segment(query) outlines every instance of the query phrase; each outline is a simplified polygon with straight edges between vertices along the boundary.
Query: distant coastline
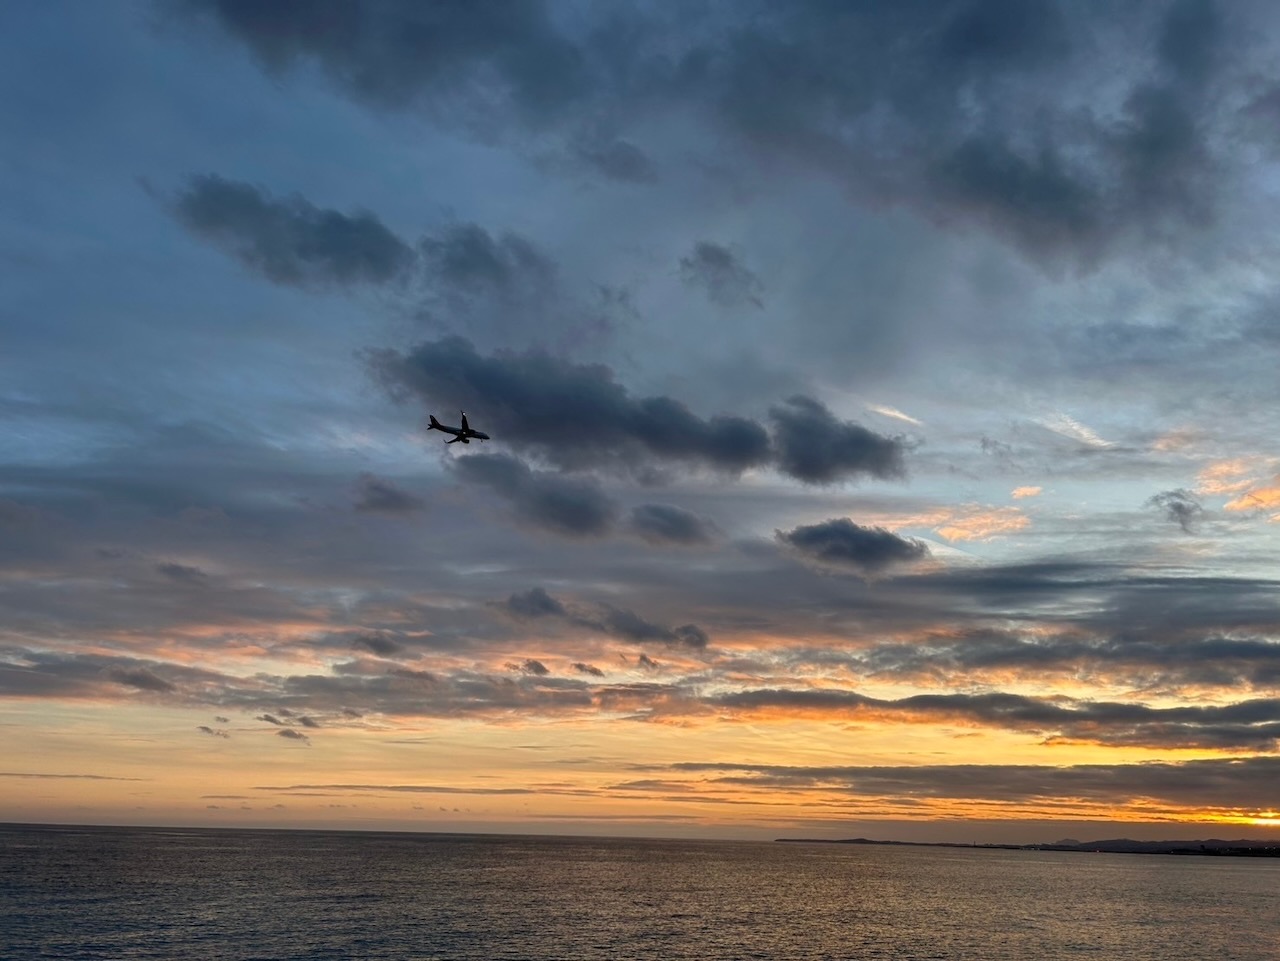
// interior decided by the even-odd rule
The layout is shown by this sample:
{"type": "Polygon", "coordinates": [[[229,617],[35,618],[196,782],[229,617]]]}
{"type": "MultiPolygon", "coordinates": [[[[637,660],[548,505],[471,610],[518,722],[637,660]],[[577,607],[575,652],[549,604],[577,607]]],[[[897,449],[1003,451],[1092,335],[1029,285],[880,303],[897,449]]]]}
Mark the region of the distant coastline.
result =
{"type": "Polygon", "coordinates": [[[777,838],[775,843],[811,843],[895,846],[945,847],[949,848],[1052,851],[1091,853],[1161,854],[1207,856],[1260,857],[1280,857],[1280,846],[1273,842],[1247,839],[1231,840],[1212,839],[1204,840],[1140,841],[1126,838],[1081,842],[1071,839],[1050,843],[1026,844],[942,842],[924,842],[860,838],[840,839],[806,838],[777,838]]]}

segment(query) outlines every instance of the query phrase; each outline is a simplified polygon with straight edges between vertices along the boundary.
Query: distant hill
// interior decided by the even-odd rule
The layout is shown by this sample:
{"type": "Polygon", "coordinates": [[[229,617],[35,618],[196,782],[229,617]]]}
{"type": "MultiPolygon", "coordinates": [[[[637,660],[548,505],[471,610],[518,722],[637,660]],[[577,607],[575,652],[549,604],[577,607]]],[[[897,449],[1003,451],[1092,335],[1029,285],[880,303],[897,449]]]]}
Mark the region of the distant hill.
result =
{"type": "Polygon", "coordinates": [[[1280,844],[1272,840],[1239,839],[1235,840],[1210,839],[1204,840],[1178,840],[1142,841],[1125,838],[1081,842],[1069,839],[1050,844],[1030,845],[1026,847],[1042,850],[1053,850],[1118,853],[1147,853],[1274,856],[1280,856],[1280,844]]]}
{"type": "Polygon", "coordinates": [[[830,843],[843,844],[978,848],[1075,852],[1228,856],[1280,857],[1280,842],[1273,840],[1244,839],[1230,840],[1219,839],[1143,841],[1124,838],[1081,842],[1074,839],[1066,839],[1051,843],[1019,845],[1013,844],[967,844],[952,842],[919,842],[888,840],[877,840],[860,837],[848,839],[778,838],[779,843],[830,843]]]}

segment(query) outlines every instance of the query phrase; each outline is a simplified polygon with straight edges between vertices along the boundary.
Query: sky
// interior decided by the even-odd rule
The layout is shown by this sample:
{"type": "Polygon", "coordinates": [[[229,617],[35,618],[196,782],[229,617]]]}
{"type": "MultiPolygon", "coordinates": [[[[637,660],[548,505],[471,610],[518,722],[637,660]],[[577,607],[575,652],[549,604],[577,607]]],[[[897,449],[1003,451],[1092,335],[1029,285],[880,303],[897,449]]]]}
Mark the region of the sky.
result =
{"type": "Polygon", "coordinates": [[[798,836],[1032,843],[1074,837],[1280,837],[1280,272],[1280,13],[1269,2],[992,0],[611,2],[351,0],[55,0],[0,8],[0,648],[0,820],[760,838],[798,836]],[[460,409],[491,441],[448,445],[426,418],[457,424],[460,409]]]}

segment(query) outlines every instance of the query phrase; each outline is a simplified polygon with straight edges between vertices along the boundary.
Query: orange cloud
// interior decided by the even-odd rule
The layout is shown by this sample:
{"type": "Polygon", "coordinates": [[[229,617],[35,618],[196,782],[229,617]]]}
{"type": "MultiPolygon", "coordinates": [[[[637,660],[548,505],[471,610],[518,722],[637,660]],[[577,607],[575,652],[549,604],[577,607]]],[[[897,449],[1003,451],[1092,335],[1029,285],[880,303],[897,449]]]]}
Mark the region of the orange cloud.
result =
{"type": "Polygon", "coordinates": [[[1209,495],[1224,495],[1237,494],[1247,490],[1260,482],[1261,475],[1271,466],[1274,460],[1267,458],[1246,457],[1215,462],[1202,469],[1197,478],[1197,493],[1209,495]]]}
{"type": "MultiPolygon", "coordinates": [[[[1268,510],[1280,509],[1280,476],[1276,476],[1269,486],[1256,487],[1246,491],[1224,505],[1224,510],[1235,511],[1268,510]]],[[[1274,515],[1270,519],[1274,521],[1280,519],[1280,515],[1274,515]]]]}
{"type": "Polygon", "coordinates": [[[1030,520],[1016,507],[984,508],[977,505],[966,505],[934,527],[934,531],[946,539],[952,541],[986,540],[1025,529],[1030,526],[1030,520]]]}
{"type": "Polygon", "coordinates": [[[1039,486],[1021,486],[1016,488],[1011,492],[1011,496],[1016,499],[1019,499],[1038,496],[1042,493],[1043,488],[1039,486]]]}
{"type": "Polygon", "coordinates": [[[1197,429],[1184,427],[1172,430],[1158,437],[1152,444],[1154,450],[1162,452],[1172,452],[1185,449],[1193,445],[1202,437],[1202,433],[1197,429]]]}

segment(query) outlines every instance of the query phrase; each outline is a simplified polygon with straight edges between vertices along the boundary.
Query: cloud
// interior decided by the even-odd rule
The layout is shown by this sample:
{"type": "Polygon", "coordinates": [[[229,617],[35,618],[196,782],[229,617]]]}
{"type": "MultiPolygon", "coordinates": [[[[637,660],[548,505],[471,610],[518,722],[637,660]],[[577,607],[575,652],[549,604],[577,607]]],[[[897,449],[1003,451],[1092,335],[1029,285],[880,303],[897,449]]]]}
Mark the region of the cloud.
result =
{"type": "Polygon", "coordinates": [[[789,476],[810,484],[833,484],[863,475],[884,479],[904,477],[904,442],[837,419],[823,404],[799,394],[770,409],[773,442],[764,426],[749,418],[727,415],[699,418],[678,400],[663,396],[633,398],[604,364],[577,364],[537,351],[480,356],[470,342],[457,336],[420,344],[411,351],[377,350],[366,354],[371,371],[395,397],[420,400],[428,411],[452,404],[483,413],[487,431],[508,445],[531,451],[561,468],[624,467],[651,474],[656,466],[683,465],[731,474],[772,464],[789,476]]]}
{"type": "Polygon", "coordinates": [[[721,762],[678,762],[661,769],[702,775],[722,773],[726,784],[772,792],[784,787],[793,790],[834,789],[849,797],[949,798],[1017,802],[1071,798],[1108,806],[1153,800],[1195,809],[1264,810],[1274,806],[1273,786],[1280,773],[1280,757],[1256,756],[1239,758],[1062,765],[981,764],[894,766],[798,766],[721,762]]]}
{"type": "Polygon", "coordinates": [[[366,633],[355,636],[351,641],[351,647],[356,648],[362,648],[380,657],[388,658],[397,656],[405,652],[405,646],[388,635],[380,633],[366,633]]]}
{"type": "Polygon", "coordinates": [[[750,304],[758,308],[763,306],[761,299],[763,285],[755,274],[743,265],[735,252],[729,248],[715,243],[701,241],[696,244],[691,252],[680,260],[681,277],[687,285],[701,289],[713,302],[725,307],[737,307],[750,304]]]}
{"type": "Polygon", "coordinates": [[[208,726],[202,725],[196,727],[198,731],[206,735],[226,739],[231,737],[227,732],[220,729],[216,730],[208,726]]]}
{"type": "Polygon", "coordinates": [[[609,534],[614,524],[618,508],[593,482],[566,477],[550,472],[533,470],[514,457],[506,455],[472,455],[454,459],[450,464],[463,483],[479,483],[491,488],[509,502],[517,519],[535,528],[571,538],[597,537],[609,534]]]}
{"type": "Polygon", "coordinates": [[[1043,488],[1039,486],[1020,486],[1012,490],[1011,495],[1014,499],[1022,499],[1039,496],[1043,493],[1043,488]]]}
{"type": "Polygon", "coordinates": [[[920,637],[909,643],[880,644],[847,655],[851,670],[873,677],[892,677],[947,683],[989,683],[999,680],[1042,678],[1055,674],[1129,689],[1211,691],[1231,692],[1245,687],[1266,692],[1280,681],[1280,644],[1260,636],[1201,634],[1195,628],[1179,631],[1161,627],[1148,636],[1126,629],[1113,636],[1080,630],[1047,633],[1038,630],[1025,635],[994,629],[979,629],[920,637]]]}
{"type": "Polygon", "coordinates": [[[426,784],[378,784],[356,783],[307,783],[288,785],[261,785],[254,790],[287,793],[322,791],[326,792],[423,793],[497,795],[520,795],[542,793],[543,789],[520,788],[472,787],[426,784]]]}
{"type": "Polygon", "coordinates": [[[108,776],[91,774],[66,774],[44,773],[10,772],[0,772],[0,777],[23,779],[46,779],[61,780],[65,779],[103,781],[120,781],[135,782],[149,780],[144,778],[108,776]]]}
{"type": "Polygon", "coordinates": [[[684,647],[692,649],[704,649],[710,641],[707,633],[696,624],[687,624],[673,629],[646,620],[630,610],[603,605],[599,615],[576,615],[572,621],[578,625],[600,630],[612,636],[637,644],[656,642],[672,647],[684,647]]]}
{"type": "Polygon", "coordinates": [[[1196,493],[1203,495],[1222,495],[1239,494],[1260,483],[1260,476],[1265,473],[1271,463],[1270,459],[1251,457],[1243,457],[1214,462],[1203,468],[1197,476],[1196,493]]]}
{"type": "Polygon", "coordinates": [[[457,104],[473,114],[462,118],[463,125],[520,119],[529,124],[544,124],[589,92],[591,80],[579,51],[559,34],[542,3],[425,5],[406,0],[260,6],[252,0],[194,0],[187,7],[214,21],[247,45],[265,69],[279,75],[299,61],[312,58],[338,87],[371,106],[398,108],[418,105],[447,117],[458,114],[457,104]]]}
{"type": "Polygon", "coordinates": [[[333,210],[318,208],[299,196],[278,201],[255,186],[210,175],[193,177],[171,205],[175,215],[189,229],[226,249],[246,266],[276,283],[298,286],[328,286],[364,283],[383,284],[405,271],[413,261],[412,250],[371,214],[364,211],[346,215],[333,210]]]}
{"type": "Polygon", "coordinates": [[[511,232],[497,238],[476,224],[457,224],[445,229],[439,238],[426,237],[419,243],[426,271],[440,286],[462,293],[478,293],[497,292],[507,299],[546,288],[554,282],[555,265],[528,240],[511,232]]]}
{"type": "MultiPolygon", "coordinates": [[[[502,609],[522,619],[554,617],[574,626],[600,632],[631,643],[660,643],[666,646],[702,649],[708,645],[710,639],[706,631],[695,624],[687,624],[673,628],[650,621],[631,610],[607,604],[589,605],[569,605],[550,595],[542,588],[536,587],[526,592],[512,595],[501,605],[502,609]]],[[[574,669],[582,671],[576,663],[574,669]]]]}
{"type": "Polygon", "coordinates": [[[1114,446],[1113,442],[1105,440],[1092,429],[1086,426],[1075,419],[1063,413],[1056,413],[1051,416],[1039,419],[1037,423],[1049,430],[1060,435],[1079,442],[1089,447],[1101,448],[1105,449],[1114,446]]]}
{"type": "Polygon", "coordinates": [[[567,616],[567,611],[562,603],[549,595],[544,588],[535,587],[523,593],[512,594],[504,603],[504,608],[512,614],[520,618],[536,618],[546,616],[567,616]]]}
{"type": "Polygon", "coordinates": [[[311,739],[305,734],[293,728],[283,728],[276,732],[277,736],[292,740],[298,741],[309,744],[311,739]]]}
{"type": "Polygon", "coordinates": [[[1178,524],[1185,533],[1194,533],[1196,524],[1204,512],[1203,506],[1189,490],[1177,489],[1158,493],[1147,500],[1146,504],[1161,510],[1167,519],[1178,524]]]}
{"type": "Polygon", "coordinates": [[[652,469],[655,463],[683,463],[733,474],[768,461],[770,440],[762,425],[745,418],[722,415],[703,420],[669,397],[632,398],[607,366],[572,363],[539,351],[482,356],[462,337],[450,337],[421,344],[407,353],[385,350],[368,354],[371,371],[396,395],[419,399],[428,410],[457,406],[483,413],[486,430],[504,443],[533,451],[560,467],[571,468],[619,466],[652,469]]]}
{"type": "MultiPolygon", "coordinates": [[[[1280,477],[1276,477],[1270,484],[1261,484],[1251,487],[1236,497],[1224,504],[1224,510],[1237,512],[1246,511],[1271,511],[1280,508],[1280,477]]],[[[1277,519],[1280,514],[1276,514],[1271,520],[1277,519]]]]}
{"type": "Polygon", "coordinates": [[[587,137],[571,145],[572,154],[583,164],[610,179],[624,183],[648,185],[658,182],[658,174],[655,163],[650,156],[633,142],[623,139],[603,139],[587,137]]]}
{"type": "Polygon", "coordinates": [[[783,473],[809,484],[833,483],[863,474],[882,479],[899,478],[905,475],[903,456],[905,446],[901,440],[877,434],[857,424],[839,421],[820,403],[804,396],[793,396],[784,403],[770,409],[779,468],[783,473]]]}
{"type": "Polygon", "coordinates": [[[354,509],[359,512],[376,513],[390,515],[405,515],[425,509],[425,502],[420,498],[401,489],[391,482],[381,479],[370,473],[362,473],[359,478],[356,485],[357,500],[354,509]]]}
{"type": "Polygon", "coordinates": [[[1016,507],[987,507],[969,503],[953,509],[946,509],[928,517],[927,522],[932,525],[935,532],[950,541],[981,541],[1027,529],[1031,520],[1016,507]]]}
{"type": "Polygon", "coordinates": [[[596,677],[604,677],[604,671],[599,668],[592,665],[581,662],[574,662],[571,666],[576,672],[596,677]]]}
{"type": "Polygon", "coordinates": [[[626,315],[630,308],[626,291],[603,284],[589,284],[584,292],[565,282],[558,264],[544,248],[526,236],[510,230],[494,232],[472,222],[456,222],[422,237],[416,246],[417,262],[413,275],[411,313],[424,327],[440,332],[464,332],[471,339],[513,347],[522,344],[557,347],[567,353],[575,353],[607,342],[614,332],[618,315],[626,315]]]}
{"type": "Polygon", "coordinates": [[[265,713],[254,718],[277,726],[281,726],[285,723],[273,715],[265,713]]]}
{"type": "Polygon", "coordinates": [[[525,660],[518,668],[523,673],[539,677],[544,677],[550,674],[550,670],[540,661],[535,659],[530,658],[525,660]]]}
{"type": "Polygon", "coordinates": [[[131,668],[121,667],[110,669],[105,673],[108,678],[118,683],[141,690],[157,693],[173,693],[176,689],[174,684],[160,677],[148,668],[142,667],[131,668]]]}
{"type": "Polygon", "coordinates": [[[1036,698],[1001,692],[982,694],[918,694],[896,700],[878,699],[845,689],[755,689],[722,694],[708,699],[709,704],[734,711],[757,712],[774,710],[812,712],[828,716],[911,717],[941,721],[951,720],[1039,734],[1051,743],[1057,741],[1132,747],[1272,751],[1280,740],[1280,699],[1266,698],[1219,706],[1186,706],[1155,708],[1139,703],[1078,701],[1062,698],[1036,698]]]}
{"type": "Polygon", "coordinates": [[[155,565],[157,572],[176,582],[195,585],[204,583],[207,578],[207,574],[197,567],[169,562],[155,565]]]}
{"type": "Polygon", "coordinates": [[[866,409],[870,411],[892,419],[899,420],[917,426],[924,426],[922,421],[903,412],[893,407],[882,405],[868,404],[866,409]]]}
{"type": "Polygon", "coordinates": [[[714,528],[710,523],[692,512],[671,505],[659,504],[646,504],[635,508],[630,515],[628,525],[630,530],[644,540],[655,545],[675,545],[686,546],[706,544],[713,540],[714,528]]]}
{"type": "Polygon", "coordinates": [[[776,531],[776,539],[801,558],[825,566],[852,571],[864,575],[878,574],[891,566],[917,561],[929,555],[928,547],[923,542],[910,538],[905,538],[879,527],[863,527],[846,518],[837,518],[818,524],[798,527],[788,532],[776,531]]]}
{"type": "Polygon", "coordinates": [[[667,123],[680,122],[696,142],[723,146],[735,170],[823,177],[844,187],[852,200],[904,205],[936,223],[983,226],[1039,258],[1065,254],[1090,264],[1121,236],[1147,239],[1209,221],[1226,157],[1215,154],[1213,136],[1228,119],[1211,94],[1224,79],[1250,93],[1251,71],[1239,68],[1225,11],[1203,0],[1143,4],[1100,12],[1039,0],[832,9],[828,3],[714,5],[665,10],[587,11],[567,20],[542,3],[437,5],[352,0],[339,6],[262,8],[248,0],[188,0],[181,7],[243,42],[266,71],[278,79],[314,66],[347,96],[378,109],[410,109],[487,144],[559,146],[559,152],[616,181],[648,183],[656,168],[644,143],[667,123]]]}

